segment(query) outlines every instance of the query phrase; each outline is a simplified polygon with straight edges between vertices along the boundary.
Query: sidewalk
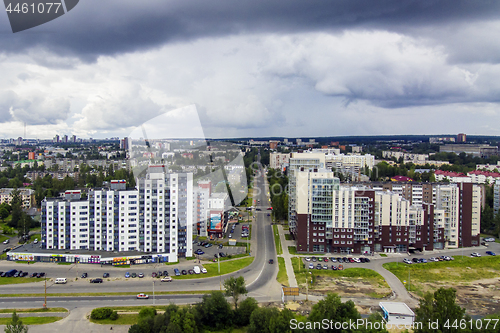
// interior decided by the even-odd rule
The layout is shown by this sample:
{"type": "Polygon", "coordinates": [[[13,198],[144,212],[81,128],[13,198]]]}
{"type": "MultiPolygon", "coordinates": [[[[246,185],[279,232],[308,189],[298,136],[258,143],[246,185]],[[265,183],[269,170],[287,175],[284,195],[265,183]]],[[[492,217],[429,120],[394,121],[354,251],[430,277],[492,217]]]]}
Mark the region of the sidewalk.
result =
{"type": "Polygon", "coordinates": [[[288,246],[295,246],[294,242],[292,241],[287,241],[285,238],[283,227],[282,225],[277,225],[277,227],[279,234],[281,244],[282,248],[283,254],[277,256],[284,258],[286,270],[290,287],[298,287],[291,260],[291,256],[288,250],[288,246]]]}

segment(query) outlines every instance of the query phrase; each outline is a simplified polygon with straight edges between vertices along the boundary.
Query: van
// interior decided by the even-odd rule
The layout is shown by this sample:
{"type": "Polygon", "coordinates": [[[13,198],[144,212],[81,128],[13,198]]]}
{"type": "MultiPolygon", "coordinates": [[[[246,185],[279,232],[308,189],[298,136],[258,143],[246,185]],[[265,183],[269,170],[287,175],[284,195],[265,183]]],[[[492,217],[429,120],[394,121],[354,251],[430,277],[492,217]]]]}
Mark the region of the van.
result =
{"type": "Polygon", "coordinates": [[[65,284],[67,283],[67,279],[65,278],[56,278],[55,283],[56,284],[65,284]]]}
{"type": "Polygon", "coordinates": [[[196,274],[200,274],[201,272],[201,270],[199,266],[194,266],[194,269],[193,269],[195,273],[196,274]]]}

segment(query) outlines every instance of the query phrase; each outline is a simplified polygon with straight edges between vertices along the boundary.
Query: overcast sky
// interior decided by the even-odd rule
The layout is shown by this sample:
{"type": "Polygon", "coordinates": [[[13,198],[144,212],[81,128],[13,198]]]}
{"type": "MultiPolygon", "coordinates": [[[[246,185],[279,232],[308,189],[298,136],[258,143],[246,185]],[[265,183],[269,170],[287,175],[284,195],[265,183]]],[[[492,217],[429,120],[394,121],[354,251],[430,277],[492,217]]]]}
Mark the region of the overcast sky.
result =
{"type": "Polygon", "coordinates": [[[13,35],[6,13],[0,15],[0,137],[23,136],[25,122],[29,138],[51,138],[56,134],[100,138],[127,135],[143,123],[170,111],[195,105],[205,134],[209,137],[258,137],[275,136],[290,137],[401,134],[448,134],[500,135],[500,1],[370,0],[255,0],[249,1],[83,0],[72,10],[54,21],[13,35]]]}

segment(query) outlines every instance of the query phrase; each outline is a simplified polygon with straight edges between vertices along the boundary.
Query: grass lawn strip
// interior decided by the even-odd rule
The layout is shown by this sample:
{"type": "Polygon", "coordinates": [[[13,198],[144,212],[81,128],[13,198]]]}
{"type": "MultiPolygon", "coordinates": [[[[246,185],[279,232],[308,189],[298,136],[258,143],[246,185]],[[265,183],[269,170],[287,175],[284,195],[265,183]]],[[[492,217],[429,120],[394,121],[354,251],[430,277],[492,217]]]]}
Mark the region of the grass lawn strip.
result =
{"type": "Polygon", "coordinates": [[[278,257],[279,270],[278,272],[277,279],[278,283],[283,284],[281,285],[289,286],[288,277],[286,270],[285,262],[284,258],[280,257],[278,257]]]}
{"type": "Polygon", "coordinates": [[[106,319],[99,320],[89,319],[92,323],[108,325],[112,324],[113,325],[133,325],[137,323],[139,318],[139,314],[119,314],[117,319],[116,320],[106,319]]]}
{"type": "Polygon", "coordinates": [[[277,225],[273,225],[273,233],[275,241],[275,243],[277,255],[281,255],[283,253],[282,249],[279,235],[277,225]]]}
{"type": "MultiPolygon", "coordinates": [[[[253,257],[247,257],[242,259],[222,261],[220,263],[220,275],[231,273],[241,269],[251,264],[255,258],[253,257]]],[[[214,277],[219,275],[218,270],[218,263],[211,264],[204,264],[203,267],[207,269],[207,273],[203,274],[184,275],[178,276],[173,276],[173,280],[193,279],[202,278],[214,277]]]]}
{"type": "Polygon", "coordinates": [[[43,282],[44,280],[45,279],[37,278],[32,278],[24,277],[20,278],[8,277],[0,277],[0,285],[17,284],[25,283],[38,282],[43,282]]]}
{"type": "MultiPolygon", "coordinates": [[[[50,297],[60,297],[89,296],[100,297],[107,296],[122,296],[137,295],[137,292],[129,292],[107,293],[103,292],[101,293],[48,293],[47,296],[50,297]]],[[[196,291],[155,291],[155,295],[179,295],[188,294],[192,295],[205,294],[209,293],[213,290],[198,290],[196,291]]],[[[46,294],[42,293],[37,293],[35,294],[0,294],[0,298],[11,297],[11,298],[26,297],[42,297],[46,294]]],[[[153,292],[152,291],[147,292],[153,292]]]]}
{"type": "Polygon", "coordinates": [[[56,312],[67,312],[69,311],[65,308],[58,307],[58,308],[42,308],[22,309],[0,309],[0,313],[13,313],[13,311],[16,311],[16,313],[37,313],[56,312]]]}
{"type": "MultiPolygon", "coordinates": [[[[26,325],[38,325],[52,323],[58,321],[62,319],[62,317],[21,317],[21,321],[26,325]]],[[[13,318],[0,318],[0,325],[6,325],[10,323],[12,319],[13,318]]]]}

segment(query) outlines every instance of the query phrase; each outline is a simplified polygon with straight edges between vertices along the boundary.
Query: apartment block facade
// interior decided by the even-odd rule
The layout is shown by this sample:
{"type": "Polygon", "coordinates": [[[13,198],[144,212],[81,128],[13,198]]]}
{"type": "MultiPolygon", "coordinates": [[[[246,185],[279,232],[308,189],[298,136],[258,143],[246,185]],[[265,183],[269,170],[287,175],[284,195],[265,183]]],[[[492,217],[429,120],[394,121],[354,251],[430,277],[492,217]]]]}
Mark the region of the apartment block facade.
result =
{"type": "Polygon", "coordinates": [[[298,252],[341,253],[404,252],[412,250],[431,250],[441,248],[456,248],[460,246],[479,246],[480,213],[481,207],[481,187],[473,184],[450,184],[446,185],[424,184],[412,184],[412,186],[386,183],[346,184],[341,184],[331,171],[323,170],[301,170],[295,173],[294,188],[294,206],[295,228],[290,230],[295,236],[298,252]]]}
{"type": "Polygon", "coordinates": [[[132,251],[154,253],[160,253],[171,261],[176,261],[179,256],[192,256],[192,242],[194,215],[194,198],[192,174],[186,173],[166,173],[163,166],[149,166],[147,177],[137,179],[137,189],[127,189],[124,181],[112,181],[110,187],[105,189],[94,189],[89,191],[88,198],[82,199],[79,191],[67,191],[64,198],[44,199],[42,203],[42,246],[47,249],[61,249],[103,251],[132,251]]]}

